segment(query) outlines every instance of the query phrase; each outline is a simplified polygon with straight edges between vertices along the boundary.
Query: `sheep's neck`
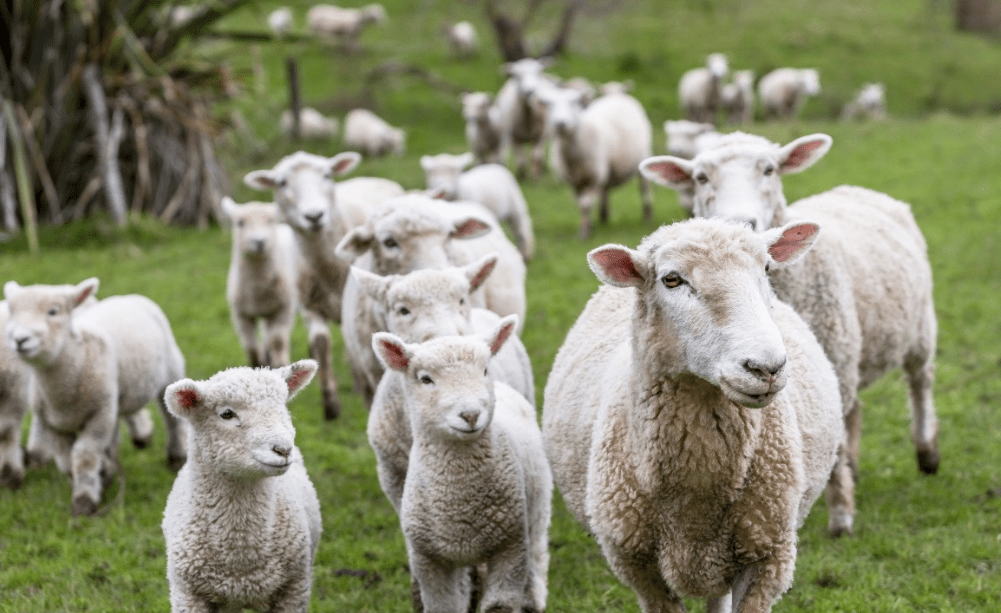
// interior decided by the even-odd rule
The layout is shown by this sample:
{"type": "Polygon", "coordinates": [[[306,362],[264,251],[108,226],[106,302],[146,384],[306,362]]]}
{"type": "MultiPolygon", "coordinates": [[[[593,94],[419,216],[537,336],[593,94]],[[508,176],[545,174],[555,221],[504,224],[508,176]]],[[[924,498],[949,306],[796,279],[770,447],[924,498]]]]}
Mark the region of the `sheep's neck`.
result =
{"type": "Polygon", "coordinates": [[[204,520],[200,525],[224,525],[239,526],[229,536],[237,547],[241,539],[259,546],[260,536],[273,530],[276,478],[234,478],[223,475],[201,465],[207,460],[198,457],[197,452],[188,458],[193,493],[191,499],[199,501],[198,513],[204,520]]]}

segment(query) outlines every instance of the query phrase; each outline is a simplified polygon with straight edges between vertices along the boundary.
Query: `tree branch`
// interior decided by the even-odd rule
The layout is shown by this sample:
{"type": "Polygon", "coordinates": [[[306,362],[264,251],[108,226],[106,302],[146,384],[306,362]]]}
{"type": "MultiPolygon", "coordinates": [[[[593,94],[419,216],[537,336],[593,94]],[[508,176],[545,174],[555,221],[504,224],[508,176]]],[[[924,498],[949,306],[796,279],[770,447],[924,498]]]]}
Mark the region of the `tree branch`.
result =
{"type": "Polygon", "coordinates": [[[123,120],[120,108],[116,111],[113,129],[109,129],[107,116],[108,112],[107,103],[96,64],[88,64],[83,72],[84,89],[88,100],[88,111],[97,142],[100,166],[106,202],[115,224],[124,227],[127,223],[127,211],[123,183],[117,157],[118,149],[123,133],[123,120]]]}

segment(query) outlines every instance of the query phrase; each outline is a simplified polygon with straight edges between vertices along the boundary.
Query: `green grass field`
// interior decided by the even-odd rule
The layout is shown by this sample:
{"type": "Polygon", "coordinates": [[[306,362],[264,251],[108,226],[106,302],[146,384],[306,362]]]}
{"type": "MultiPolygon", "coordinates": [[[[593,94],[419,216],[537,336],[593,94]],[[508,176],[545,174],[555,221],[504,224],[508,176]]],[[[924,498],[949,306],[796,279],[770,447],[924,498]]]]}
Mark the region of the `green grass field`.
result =
{"type": "MultiPolygon", "coordinates": [[[[801,533],[795,585],[775,607],[776,611],[996,612],[1001,593],[1001,345],[1001,116],[1001,48],[995,43],[950,32],[946,7],[924,1],[875,0],[867,4],[765,0],[759,3],[682,1],[661,9],[655,0],[625,2],[615,13],[581,19],[568,57],[552,71],[602,80],[632,78],[655,126],[655,143],[662,148],[661,121],[677,117],[675,92],[678,76],[711,51],[727,51],[734,67],[819,66],[825,93],[807,104],[803,120],[788,124],[756,124],[751,130],[782,142],[816,131],[832,134],[835,147],[816,167],[784,180],[789,201],[845,183],[871,187],[910,203],[929,243],[939,324],[936,401],[940,423],[941,470],[934,477],[919,475],[909,437],[905,386],[899,373],[891,374],[862,394],[864,428],[855,536],[835,541],[826,536],[826,510],[819,502],[801,533]],[[891,121],[842,125],[832,120],[841,104],[864,80],[886,81],[891,121]]],[[[122,438],[123,483],[106,492],[103,517],[71,519],[69,482],[51,466],[30,472],[20,491],[0,490],[0,612],[168,611],[169,605],[160,519],[174,477],[166,468],[160,418],[153,447],[136,451],[122,438]]],[[[97,220],[42,232],[42,255],[29,257],[22,239],[0,246],[0,279],[29,283],[75,283],[91,275],[101,278],[100,296],[141,292],[160,304],[171,321],[191,378],[201,379],[244,360],[223,299],[230,238],[224,229],[178,229],[143,220],[120,232],[97,220]]],[[[359,89],[358,74],[383,60],[397,57],[430,68],[463,88],[496,90],[501,84],[496,53],[476,8],[464,2],[421,1],[419,11],[401,0],[386,3],[391,23],[362,35],[363,53],[346,59],[316,44],[261,45],[264,94],[256,94],[249,49],[219,42],[197,52],[209,59],[228,57],[245,81],[245,94],[227,105],[245,113],[262,144],[234,137],[219,140],[237,201],[263,198],[242,185],[242,175],[298,148],[276,135],[276,116],[286,103],[283,68],[286,55],[299,56],[305,103],[338,114],[359,89]],[[444,18],[474,18],[486,45],[483,55],[468,63],[451,60],[438,30],[444,18]]],[[[345,411],[337,422],[323,422],[315,382],[291,404],[298,442],[322,501],[324,531],[314,573],[312,611],[402,613],[410,610],[406,553],[396,516],[375,480],[375,460],[365,438],[366,409],[352,388],[336,331],[335,361],[345,411]]],[[[579,218],[569,188],[550,177],[522,186],[533,214],[538,248],[529,268],[527,325],[523,337],[535,370],[539,404],[554,354],[598,282],[586,265],[584,253],[608,241],[634,246],[656,226],[641,221],[638,191],[632,183],[612,195],[612,221],[583,243],[575,238],[579,218]]],[[[465,149],[456,100],[405,79],[377,91],[376,111],[409,130],[406,156],[365,162],[357,173],[389,177],[409,188],[423,187],[418,155],[465,149]]],[[[550,611],[638,612],[635,596],[609,570],[594,542],[575,523],[557,496],[551,530],[550,611]]],[[[655,188],[655,219],[664,224],[683,217],[672,191],[655,188]]],[[[225,27],[258,30],[273,1],[230,17],[225,27]]],[[[306,357],[305,332],[296,328],[292,356],[306,357]]],[[[335,142],[307,147],[325,155],[341,150],[335,142]]],[[[298,2],[293,7],[300,25],[308,3],[298,2]]],[[[704,611],[702,601],[687,600],[690,610],[704,611]]]]}

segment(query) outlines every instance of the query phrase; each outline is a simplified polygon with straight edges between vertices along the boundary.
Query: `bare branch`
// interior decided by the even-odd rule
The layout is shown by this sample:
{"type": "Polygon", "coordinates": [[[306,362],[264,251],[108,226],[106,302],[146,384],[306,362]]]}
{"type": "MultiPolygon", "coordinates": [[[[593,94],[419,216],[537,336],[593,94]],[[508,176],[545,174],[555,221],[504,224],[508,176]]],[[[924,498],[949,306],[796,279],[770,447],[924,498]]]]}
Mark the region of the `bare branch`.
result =
{"type": "MultiPolygon", "coordinates": [[[[93,130],[98,142],[98,151],[106,203],[116,225],[123,226],[127,224],[126,204],[123,184],[117,158],[117,154],[122,134],[120,127],[116,132],[109,131],[107,115],[108,111],[106,98],[100,80],[97,66],[89,63],[83,71],[83,80],[88,101],[88,110],[93,130]]],[[[121,113],[119,109],[116,123],[121,124],[121,113]]]]}

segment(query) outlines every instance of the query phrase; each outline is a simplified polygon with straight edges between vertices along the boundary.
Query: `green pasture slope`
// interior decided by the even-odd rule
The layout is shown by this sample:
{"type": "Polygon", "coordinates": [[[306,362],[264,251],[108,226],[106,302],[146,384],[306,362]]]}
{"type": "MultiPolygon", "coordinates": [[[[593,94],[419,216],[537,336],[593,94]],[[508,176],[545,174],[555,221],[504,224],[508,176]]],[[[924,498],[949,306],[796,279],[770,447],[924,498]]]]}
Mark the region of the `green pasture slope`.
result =
{"type": "MultiPolygon", "coordinates": [[[[784,179],[789,201],[845,183],[867,186],[910,202],[929,243],[939,321],[938,375],[935,395],[940,423],[941,470],[934,478],[918,474],[909,435],[905,384],[893,373],[863,394],[864,431],[855,536],[834,541],[825,535],[826,510],[820,502],[802,530],[795,584],[774,609],[785,612],[996,612],[1001,598],[1001,411],[1001,242],[1001,49],[997,44],[951,32],[943,0],[876,0],[854,3],[797,0],[649,2],[625,1],[616,12],[579,21],[569,56],[552,69],[563,77],[581,74],[596,80],[632,79],[656,127],[657,148],[664,146],[659,123],[677,117],[675,92],[678,75],[713,50],[729,53],[733,67],[818,66],[825,94],[807,104],[803,121],[785,125],[755,124],[753,130],[783,142],[807,133],[828,132],[835,147],[814,169],[784,179]],[[831,119],[851,91],[869,79],[886,81],[892,119],[882,123],[840,125],[831,119]]],[[[168,611],[169,606],[160,518],[173,478],[164,465],[163,423],[159,420],[154,446],[138,452],[123,438],[124,483],[106,493],[106,513],[98,518],[71,519],[69,482],[51,466],[31,472],[19,492],[0,491],[0,612],[168,611]]],[[[167,228],[145,219],[121,233],[98,221],[42,231],[43,254],[31,258],[20,240],[0,246],[0,281],[71,283],[93,275],[101,278],[100,296],[141,292],[158,302],[170,318],[192,378],[204,378],[244,360],[228,318],[224,289],[230,239],[226,231],[167,228]]],[[[434,69],[441,77],[468,89],[498,89],[497,58],[482,20],[469,2],[386,1],[391,23],[362,35],[363,53],[347,58],[314,44],[261,45],[264,94],[256,94],[249,48],[222,42],[199,51],[207,60],[229,57],[245,85],[245,94],[230,105],[242,111],[262,140],[230,137],[219,140],[237,201],[261,197],[240,184],[241,175],[298,148],[275,135],[276,116],[286,103],[283,76],[284,57],[299,56],[305,103],[342,115],[366,69],[390,57],[434,69]],[[482,55],[469,63],[449,59],[438,28],[444,18],[473,18],[487,44],[482,55]]],[[[366,410],[353,392],[337,334],[336,365],[344,411],[338,422],[324,423],[316,384],[311,385],[292,405],[300,445],[323,507],[324,531],[315,570],[312,611],[402,613],[410,611],[405,549],[395,514],[379,489],[365,433],[366,410]]],[[[579,220],[569,189],[549,177],[523,186],[534,217],[539,251],[528,272],[528,319],[523,338],[534,363],[539,402],[556,349],[597,284],[583,257],[590,248],[612,241],[634,246],[656,226],[642,222],[635,184],[613,194],[611,223],[584,243],[574,238],[579,220]]],[[[418,155],[464,149],[456,100],[405,77],[376,91],[376,111],[409,130],[407,156],[364,162],[358,174],[384,175],[412,188],[423,185],[418,155]]],[[[551,529],[550,612],[638,612],[635,596],[608,569],[595,543],[576,525],[557,496],[551,529]]],[[[655,187],[655,214],[658,224],[682,218],[673,193],[655,187]]],[[[258,29],[272,2],[233,15],[224,26],[236,30],[258,29]]],[[[293,356],[307,355],[304,330],[294,333],[293,356]]],[[[341,149],[337,142],[309,147],[329,155],[341,149]]],[[[300,25],[309,3],[296,2],[293,9],[300,25]]],[[[690,610],[704,611],[702,601],[687,600],[690,610]]]]}

